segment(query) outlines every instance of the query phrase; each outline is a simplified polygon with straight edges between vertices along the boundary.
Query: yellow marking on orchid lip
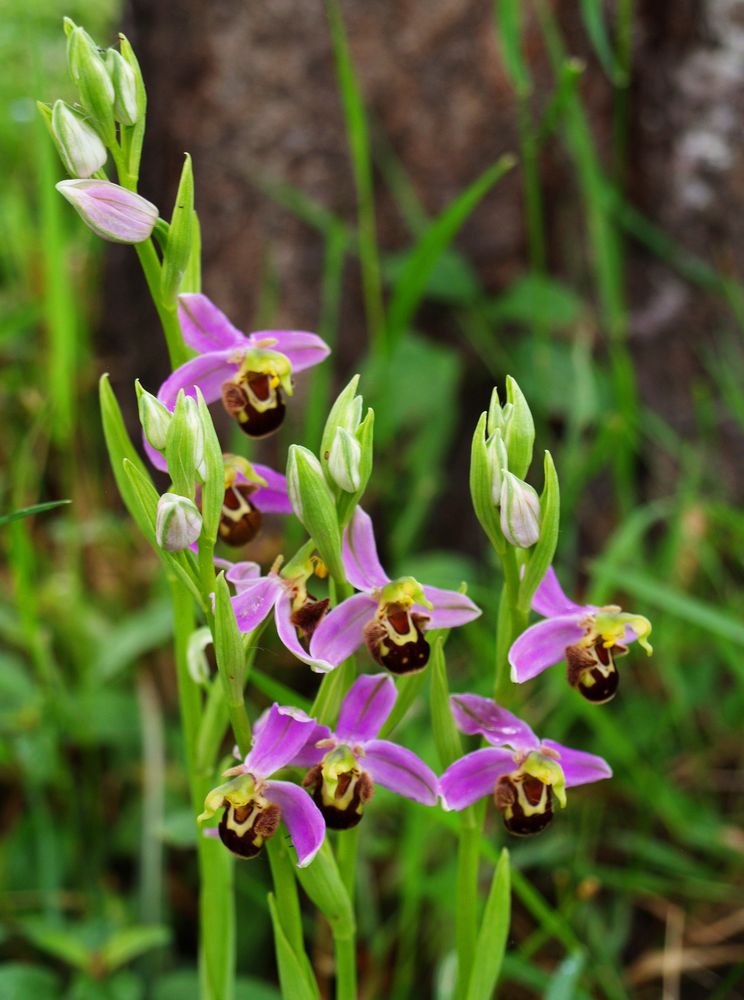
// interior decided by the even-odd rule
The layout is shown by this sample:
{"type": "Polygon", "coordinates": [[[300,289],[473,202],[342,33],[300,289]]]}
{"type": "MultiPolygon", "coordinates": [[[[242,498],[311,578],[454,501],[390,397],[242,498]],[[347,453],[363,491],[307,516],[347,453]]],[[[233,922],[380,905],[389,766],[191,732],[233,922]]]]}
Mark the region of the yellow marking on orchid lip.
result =
{"type": "Polygon", "coordinates": [[[310,561],[314,575],[320,579],[326,579],[329,574],[328,568],[320,556],[315,554],[311,557],[310,561]]]}
{"type": "Polygon", "coordinates": [[[270,373],[270,387],[273,389],[277,388],[280,384],[281,380],[278,375],[274,372],[275,373],[270,373]]]}

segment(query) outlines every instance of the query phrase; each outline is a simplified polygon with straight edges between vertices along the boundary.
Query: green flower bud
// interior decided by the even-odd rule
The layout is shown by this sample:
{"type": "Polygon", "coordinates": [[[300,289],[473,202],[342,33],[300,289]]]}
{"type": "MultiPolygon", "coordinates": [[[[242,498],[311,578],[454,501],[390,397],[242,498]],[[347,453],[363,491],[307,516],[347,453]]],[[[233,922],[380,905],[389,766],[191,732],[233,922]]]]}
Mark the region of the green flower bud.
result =
{"type": "Polygon", "coordinates": [[[508,459],[506,447],[503,440],[501,430],[497,429],[486,442],[486,447],[488,458],[488,464],[491,476],[491,497],[495,506],[499,507],[503,478],[503,470],[508,468],[508,459]]]}
{"type": "Polygon", "coordinates": [[[521,548],[529,548],[538,540],[540,533],[540,502],[536,491],[529,485],[504,468],[500,504],[501,508],[500,519],[501,529],[505,538],[511,545],[521,548]]]}
{"type": "Polygon", "coordinates": [[[116,140],[116,133],[113,109],[115,97],[114,87],[97,47],[89,35],[81,27],[75,27],[68,36],[68,63],[70,74],[79,91],[82,104],[89,113],[96,129],[107,146],[112,146],[116,140]]]}
{"type": "Polygon", "coordinates": [[[354,493],[360,488],[361,482],[360,470],[361,450],[358,440],[345,428],[341,426],[337,428],[328,459],[328,471],[333,481],[343,490],[348,493],[354,493]]]}
{"type": "Polygon", "coordinates": [[[526,400],[517,383],[510,375],[506,380],[508,405],[511,404],[511,410],[505,426],[504,437],[509,460],[508,464],[510,469],[516,477],[523,478],[526,474],[531,463],[535,436],[535,428],[531,412],[526,400]]]}
{"type": "Polygon", "coordinates": [[[142,388],[140,381],[136,380],[135,385],[138,401],[139,419],[148,442],[156,449],[161,452],[165,452],[168,431],[172,418],[171,412],[153,395],[142,388]]]}
{"type": "Polygon", "coordinates": [[[287,490],[294,512],[313,539],[321,558],[336,581],[343,581],[345,577],[341,555],[341,540],[334,497],[326,480],[320,463],[314,454],[304,447],[292,445],[289,451],[287,470],[287,490]]]}
{"type": "Polygon", "coordinates": [[[168,552],[183,551],[199,539],[202,526],[201,514],[193,501],[183,496],[173,493],[166,493],[161,496],[158,502],[156,517],[156,539],[159,546],[168,552]]]}
{"type": "Polygon", "coordinates": [[[194,483],[196,475],[203,482],[206,477],[204,460],[204,429],[196,401],[180,390],[167,433],[165,454],[169,473],[176,491],[184,495],[194,497],[194,483]]]}
{"type": "Polygon", "coordinates": [[[53,106],[50,125],[53,138],[63,164],[70,175],[75,178],[88,178],[103,167],[107,159],[107,151],[97,132],[88,124],[83,115],[72,108],[61,100],[57,100],[53,106]]]}
{"type": "Polygon", "coordinates": [[[138,121],[139,113],[137,94],[137,83],[134,70],[116,49],[109,48],[106,53],[105,64],[114,89],[114,102],[113,111],[115,119],[125,125],[132,126],[138,121]]]}

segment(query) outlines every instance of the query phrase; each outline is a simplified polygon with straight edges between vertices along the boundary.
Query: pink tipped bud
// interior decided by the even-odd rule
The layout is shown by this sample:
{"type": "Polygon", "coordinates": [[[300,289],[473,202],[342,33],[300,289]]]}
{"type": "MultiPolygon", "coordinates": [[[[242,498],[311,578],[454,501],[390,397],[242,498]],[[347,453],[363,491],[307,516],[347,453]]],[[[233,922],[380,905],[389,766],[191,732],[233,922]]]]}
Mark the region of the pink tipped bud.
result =
{"type": "Polygon", "coordinates": [[[97,235],[109,241],[127,244],[135,244],[148,240],[159,216],[158,208],[137,194],[111,182],[99,180],[66,180],[56,185],[58,191],[71,203],[83,220],[97,235]]]}
{"type": "Polygon", "coordinates": [[[503,470],[501,493],[501,529],[506,539],[511,545],[522,548],[528,548],[537,542],[540,534],[540,502],[537,494],[532,487],[507,470],[503,470]]]}

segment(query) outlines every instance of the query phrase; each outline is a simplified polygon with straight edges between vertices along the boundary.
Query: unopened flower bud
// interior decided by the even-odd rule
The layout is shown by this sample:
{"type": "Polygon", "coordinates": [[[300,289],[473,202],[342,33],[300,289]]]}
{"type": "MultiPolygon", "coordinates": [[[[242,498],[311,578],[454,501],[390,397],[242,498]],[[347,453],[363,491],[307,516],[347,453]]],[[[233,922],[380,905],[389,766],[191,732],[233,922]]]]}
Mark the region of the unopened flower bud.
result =
{"type": "Polygon", "coordinates": [[[139,195],[111,182],[100,180],[68,180],[59,182],[56,186],[58,191],[71,203],[86,224],[98,235],[108,241],[127,244],[136,244],[149,239],[158,217],[158,208],[139,195]]]}
{"type": "Polygon", "coordinates": [[[168,431],[172,418],[171,412],[153,395],[142,388],[138,379],[135,384],[138,400],[139,419],[148,442],[156,449],[161,452],[165,451],[168,431]]]}
{"type": "Polygon", "coordinates": [[[500,503],[501,508],[500,521],[502,532],[509,543],[520,548],[528,548],[537,542],[540,534],[540,504],[538,495],[532,487],[505,469],[503,475],[500,503]]]}
{"type": "Polygon", "coordinates": [[[287,470],[287,490],[294,512],[313,539],[323,561],[336,580],[344,580],[345,576],[341,559],[341,543],[335,501],[325,477],[320,463],[315,455],[303,446],[291,445],[289,452],[287,470]]]}
{"type": "Polygon", "coordinates": [[[176,488],[185,494],[191,493],[196,475],[203,483],[206,477],[204,442],[204,430],[198,405],[193,397],[187,396],[180,390],[167,432],[165,451],[169,472],[176,488]]]}
{"type": "Polygon", "coordinates": [[[68,36],[68,64],[71,77],[79,90],[82,104],[90,114],[96,128],[107,145],[114,145],[116,136],[113,108],[115,97],[114,87],[98,49],[90,36],[80,27],[75,27],[68,36]]]}
{"type": "Polygon", "coordinates": [[[508,464],[510,469],[517,477],[521,478],[525,476],[531,463],[535,436],[535,430],[533,418],[528,404],[517,383],[510,375],[506,378],[508,404],[512,407],[503,433],[509,460],[508,464]]]}
{"type": "Polygon", "coordinates": [[[361,454],[361,447],[356,438],[345,427],[338,427],[330,451],[328,462],[328,471],[334,482],[343,490],[348,493],[352,493],[358,490],[361,484],[360,468],[361,454]]]}
{"type": "Polygon", "coordinates": [[[114,100],[113,111],[115,119],[125,125],[131,126],[135,124],[139,116],[135,71],[116,49],[111,48],[107,50],[105,64],[114,88],[114,100]]]}
{"type": "Polygon", "coordinates": [[[195,503],[187,498],[173,493],[166,493],[160,497],[157,508],[156,521],[156,538],[158,545],[165,550],[172,552],[185,550],[199,538],[202,527],[202,517],[195,503]]]}
{"type": "Polygon", "coordinates": [[[73,178],[88,178],[103,167],[107,158],[107,151],[97,132],[88,124],[83,116],[60,99],[54,105],[51,116],[51,128],[53,137],[65,169],[73,178]]]}
{"type": "Polygon", "coordinates": [[[503,476],[503,470],[508,467],[508,460],[506,448],[501,432],[498,428],[486,442],[486,446],[488,457],[488,464],[491,477],[491,496],[495,506],[500,505],[503,476]]]}

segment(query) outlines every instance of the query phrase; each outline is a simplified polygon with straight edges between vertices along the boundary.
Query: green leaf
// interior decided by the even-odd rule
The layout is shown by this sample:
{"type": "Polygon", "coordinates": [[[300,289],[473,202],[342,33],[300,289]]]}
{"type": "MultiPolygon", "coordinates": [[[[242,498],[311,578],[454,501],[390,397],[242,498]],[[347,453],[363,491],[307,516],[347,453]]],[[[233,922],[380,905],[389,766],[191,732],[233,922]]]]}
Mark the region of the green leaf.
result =
{"type": "Polygon", "coordinates": [[[203,534],[213,546],[217,538],[225,492],[224,466],[222,451],[207,405],[200,390],[197,387],[197,404],[203,430],[205,476],[202,492],[202,501],[201,506],[203,522],[203,534]]]}
{"type": "Polygon", "coordinates": [[[434,644],[430,659],[431,688],[430,697],[430,707],[433,733],[441,767],[445,769],[462,756],[462,743],[452,713],[449,700],[449,690],[445,662],[443,637],[438,637],[434,644]]]}
{"type": "Polygon", "coordinates": [[[548,987],[544,994],[544,1000],[573,1000],[576,996],[580,978],[586,963],[586,953],[579,951],[568,956],[563,960],[551,979],[548,987]]]}
{"type": "Polygon", "coordinates": [[[173,212],[163,261],[161,283],[161,292],[164,303],[174,305],[192,254],[193,236],[194,184],[191,156],[186,153],[173,212]]]}
{"type": "Polygon", "coordinates": [[[501,530],[498,510],[493,500],[492,491],[491,472],[486,443],[487,413],[483,412],[476,427],[472,440],[469,479],[472,504],[479,522],[497,553],[504,552],[504,542],[501,530]]]}
{"type": "Polygon", "coordinates": [[[628,82],[627,75],[620,64],[613,50],[606,27],[602,0],[581,0],[581,13],[585,28],[595,50],[597,56],[606,74],[612,83],[620,87],[626,86],[628,82]]]}
{"type": "Polygon", "coordinates": [[[70,504],[71,500],[64,499],[64,500],[45,502],[11,512],[0,516],[0,527],[22,518],[30,516],[65,505],[70,504]]]}
{"type": "Polygon", "coordinates": [[[171,935],[169,927],[158,925],[137,925],[117,931],[105,944],[99,951],[99,955],[109,970],[114,970],[155,948],[164,946],[169,943],[171,935]]]}
{"type": "Polygon", "coordinates": [[[355,922],[353,908],[347,891],[342,881],[330,843],[327,838],[313,861],[305,868],[295,868],[295,874],[303,889],[313,903],[324,915],[329,922],[337,939],[352,938],[355,932],[355,922]]]}
{"type": "Polygon", "coordinates": [[[242,703],[244,695],[245,653],[242,636],[239,630],[231,602],[228,586],[222,571],[217,578],[215,586],[215,618],[214,647],[220,674],[225,684],[228,697],[238,703],[242,703]]]}
{"type": "Polygon", "coordinates": [[[129,438],[118,403],[111,387],[108,375],[104,374],[99,381],[99,393],[104,435],[110,461],[119,492],[129,512],[148,541],[155,547],[154,517],[151,524],[142,507],[135,489],[129,477],[124,471],[123,463],[126,459],[150,485],[154,491],[144,466],[129,438]]]}
{"type": "Polygon", "coordinates": [[[500,322],[511,322],[526,327],[540,325],[552,330],[560,330],[574,325],[580,318],[584,310],[583,301],[572,289],[554,279],[538,275],[526,275],[512,283],[505,291],[486,305],[484,311],[489,319],[500,322]]]}
{"type": "Polygon", "coordinates": [[[499,32],[504,65],[512,86],[519,97],[526,97],[532,91],[532,81],[530,72],[522,51],[522,32],[520,12],[523,0],[495,0],[495,16],[499,32]]]}
{"type": "Polygon", "coordinates": [[[302,965],[298,957],[291,947],[282,927],[278,914],[274,894],[268,893],[268,903],[273,927],[276,956],[282,996],[294,1000],[319,1000],[320,995],[316,984],[309,982],[303,971],[302,965]]]}
{"type": "Polygon", "coordinates": [[[476,943],[476,953],[478,957],[473,966],[466,996],[468,1000],[488,1000],[492,997],[498,980],[505,951],[510,924],[511,899],[510,894],[510,872],[509,855],[507,849],[502,849],[493,877],[476,943]]]}
{"type": "Polygon", "coordinates": [[[180,293],[197,293],[201,291],[201,229],[197,213],[193,210],[191,220],[191,251],[187,267],[182,280],[180,289],[180,293]]]}
{"type": "Polygon", "coordinates": [[[155,528],[157,507],[159,496],[152,483],[144,473],[126,457],[122,463],[126,479],[131,490],[133,508],[132,513],[150,543],[168,568],[185,584],[201,607],[203,603],[190,553],[180,552],[169,553],[163,550],[157,544],[155,537],[155,528]]]}
{"type": "Polygon", "coordinates": [[[57,1000],[60,996],[60,985],[59,980],[55,973],[45,968],[19,963],[6,963],[0,969],[0,996],[5,1000],[57,1000]]]}
{"type": "MultiPolygon", "coordinates": [[[[465,257],[454,249],[450,248],[444,251],[434,265],[427,277],[423,295],[424,299],[458,305],[471,303],[479,297],[481,288],[476,271],[465,257]]],[[[414,250],[407,250],[399,253],[387,255],[383,264],[383,274],[388,284],[397,286],[414,250]]]]}
{"type": "Polygon", "coordinates": [[[50,927],[43,923],[40,918],[30,918],[20,924],[20,929],[23,934],[36,948],[74,968],[84,971],[89,970],[92,958],[92,952],[83,941],[71,931],[60,928],[50,927]]]}
{"type": "Polygon", "coordinates": [[[392,344],[402,337],[424,295],[427,281],[437,261],[452,241],[461,227],[485,195],[502,176],[514,166],[515,160],[510,156],[503,156],[449,204],[445,210],[428,226],[412,251],[392,294],[388,314],[388,333],[392,344]]]}
{"type": "Polygon", "coordinates": [[[550,452],[546,451],[544,461],[544,488],[540,498],[541,517],[540,536],[530,555],[520,586],[519,599],[519,609],[525,612],[529,611],[533,596],[553,559],[557,544],[560,519],[560,490],[556,471],[550,452]]]}

